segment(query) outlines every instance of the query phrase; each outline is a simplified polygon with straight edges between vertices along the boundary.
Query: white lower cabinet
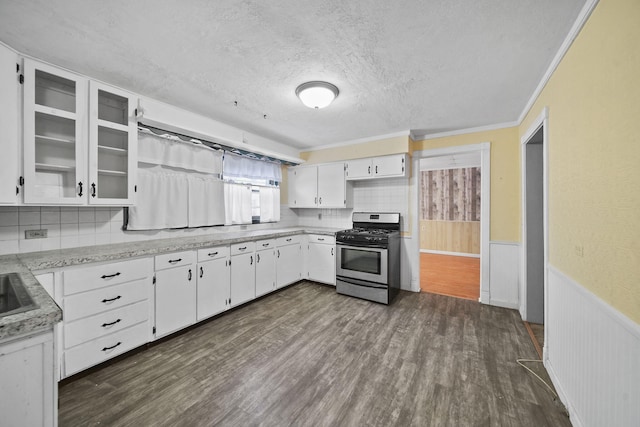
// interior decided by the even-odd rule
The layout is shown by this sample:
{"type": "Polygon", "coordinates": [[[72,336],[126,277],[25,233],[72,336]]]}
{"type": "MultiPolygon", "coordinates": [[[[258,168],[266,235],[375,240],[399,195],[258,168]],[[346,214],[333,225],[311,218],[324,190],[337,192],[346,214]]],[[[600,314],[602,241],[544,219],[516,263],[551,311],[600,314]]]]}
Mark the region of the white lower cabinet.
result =
{"type": "Polygon", "coordinates": [[[303,261],[301,240],[303,239],[301,235],[290,236],[278,238],[276,242],[276,287],[280,288],[295,282],[302,278],[302,269],[303,261]]]}
{"type": "Polygon", "coordinates": [[[197,322],[220,313],[228,309],[230,305],[231,292],[230,287],[231,272],[230,269],[230,250],[228,246],[198,250],[197,287],[197,322]]]}
{"type": "Polygon", "coordinates": [[[196,298],[197,294],[195,264],[196,256],[194,251],[155,256],[156,269],[155,278],[155,337],[158,338],[179,330],[196,322],[196,298]]]}
{"type": "Polygon", "coordinates": [[[256,294],[255,283],[255,242],[245,242],[237,244],[231,245],[231,301],[230,305],[233,307],[242,304],[255,298],[256,294]]]}
{"type": "Polygon", "coordinates": [[[147,258],[65,269],[59,275],[62,285],[55,285],[55,299],[63,310],[63,321],[58,331],[57,344],[60,349],[61,369],[59,378],[64,378],[144,344],[149,341],[151,328],[152,308],[150,297],[152,290],[153,258],[147,258]],[[60,296],[57,289],[61,289],[60,296]]]}
{"type": "Polygon", "coordinates": [[[12,338],[0,344],[0,425],[7,426],[57,426],[57,379],[55,375],[54,348],[53,333],[51,329],[45,332],[12,338]]]}
{"type": "Polygon", "coordinates": [[[276,290],[276,258],[275,239],[256,241],[256,263],[255,270],[256,274],[255,285],[256,298],[263,295],[276,290]]]}
{"type": "Polygon", "coordinates": [[[323,235],[308,235],[309,240],[307,257],[308,275],[309,280],[329,284],[335,286],[335,237],[323,235]]]}

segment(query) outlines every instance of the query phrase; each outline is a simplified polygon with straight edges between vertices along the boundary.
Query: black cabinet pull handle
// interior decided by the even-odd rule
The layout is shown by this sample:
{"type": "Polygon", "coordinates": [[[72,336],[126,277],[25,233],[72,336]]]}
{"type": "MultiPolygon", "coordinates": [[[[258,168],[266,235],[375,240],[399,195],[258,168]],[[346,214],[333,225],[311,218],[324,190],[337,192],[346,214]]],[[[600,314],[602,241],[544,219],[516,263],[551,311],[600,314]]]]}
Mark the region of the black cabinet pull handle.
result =
{"type": "Polygon", "coordinates": [[[320,241],[324,241],[326,239],[322,238],[319,238],[316,240],[320,241]]]}
{"type": "Polygon", "coordinates": [[[192,271],[190,268],[188,271],[188,281],[191,281],[192,279],[192,271]]]}
{"type": "Polygon", "coordinates": [[[82,196],[83,194],[83,186],[82,182],[78,182],[79,190],[78,196],[82,196]]]}
{"type": "Polygon", "coordinates": [[[112,302],[121,298],[120,294],[119,296],[112,298],[108,299],[104,299],[103,298],[102,303],[105,303],[112,302]]]}
{"type": "Polygon", "coordinates": [[[116,319],[118,320],[108,323],[104,323],[100,326],[105,327],[111,326],[120,322],[122,320],[120,319],[116,319]]]}
{"type": "Polygon", "coordinates": [[[263,247],[267,247],[271,244],[269,243],[263,243],[262,245],[263,247]]]}
{"type": "Polygon", "coordinates": [[[259,263],[260,261],[260,256],[258,253],[256,256],[256,262],[259,263]]]}
{"type": "Polygon", "coordinates": [[[368,166],[368,174],[372,173],[371,172],[371,166],[368,166]]]}
{"type": "Polygon", "coordinates": [[[201,265],[200,270],[200,276],[198,277],[202,278],[203,276],[203,268],[201,265]]]}
{"type": "Polygon", "coordinates": [[[208,253],[208,256],[211,257],[215,256],[220,252],[215,251],[217,252],[214,252],[208,253]]]}
{"type": "Polygon", "coordinates": [[[253,256],[250,256],[250,265],[253,265],[253,256]]]}
{"type": "Polygon", "coordinates": [[[122,344],[120,343],[122,342],[119,342],[114,345],[110,347],[105,347],[101,350],[103,351],[107,351],[117,347],[122,344]]]}
{"type": "Polygon", "coordinates": [[[277,252],[277,256],[279,259],[280,255],[280,252],[278,248],[277,252]]]}
{"type": "Polygon", "coordinates": [[[378,167],[376,164],[375,171],[376,175],[378,172],[378,167]]]}
{"type": "Polygon", "coordinates": [[[286,241],[289,242],[293,239],[291,238],[287,238],[286,241]]]}
{"type": "Polygon", "coordinates": [[[118,272],[110,275],[102,275],[101,277],[102,279],[106,279],[116,277],[120,275],[122,273],[118,272]]]}
{"type": "Polygon", "coordinates": [[[331,248],[331,255],[334,255],[334,248],[331,248]]]}
{"type": "Polygon", "coordinates": [[[247,249],[246,245],[245,247],[242,247],[238,248],[239,250],[243,250],[242,251],[247,249]]]}
{"type": "Polygon", "coordinates": [[[319,200],[319,204],[323,203],[322,202],[322,198],[320,196],[319,200]]]}
{"type": "Polygon", "coordinates": [[[176,263],[182,261],[182,260],[183,259],[179,258],[174,260],[171,260],[167,261],[171,264],[176,263]]]}
{"type": "Polygon", "coordinates": [[[91,185],[91,195],[94,199],[96,196],[96,185],[97,184],[93,183],[91,185]]]}

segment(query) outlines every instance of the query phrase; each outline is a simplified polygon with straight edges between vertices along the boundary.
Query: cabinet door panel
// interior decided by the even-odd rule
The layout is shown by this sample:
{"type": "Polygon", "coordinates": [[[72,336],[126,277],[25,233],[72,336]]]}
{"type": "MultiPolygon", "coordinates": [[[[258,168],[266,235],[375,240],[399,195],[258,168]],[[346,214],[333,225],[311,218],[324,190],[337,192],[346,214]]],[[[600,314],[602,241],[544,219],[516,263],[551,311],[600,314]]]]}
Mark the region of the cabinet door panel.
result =
{"type": "Polygon", "coordinates": [[[255,289],[256,297],[266,294],[275,290],[276,286],[275,282],[276,276],[276,256],[274,250],[265,250],[256,252],[256,278],[255,289]]]}
{"type": "Polygon", "coordinates": [[[86,203],[88,191],[86,176],[86,90],[87,81],[79,76],[35,61],[24,59],[24,147],[24,203],[61,204],[81,204],[86,203]]]}
{"type": "Polygon", "coordinates": [[[318,207],[323,208],[340,208],[346,206],[346,193],[345,172],[343,163],[337,163],[333,164],[318,165],[318,207]]]}
{"type": "Polygon", "coordinates": [[[137,155],[137,123],[135,115],[135,110],[137,102],[133,95],[112,87],[91,81],[89,91],[89,175],[90,179],[89,196],[89,203],[100,205],[131,205],[134,201],[134,190],[137,155]]]}
{"type": "Polygon", "coordinates": [[[15,71],[18,58],[17,54],[4,46],[0,45],[0,95],[0,140],[2,147],[2,156],[0,156],[0,204],[16,204],[19,200],[18,188],[19,170],[18,166],[19,160],[19,149],[21,145],[18,134],[19,89],[18,76],[15,71]]]}
{"type": "Polygon", "coordinates": [[[320,244],[311,242],[309,245],[308,257],[309,279],[315,281],[328,284],[335,285],[335,245],[320,244]]]}
{"type": "Polygon", "coordinates": [[[227,309],[230,296],[230,275],[229,258],[224,258],[203,262],[198,264],[197,277],[197,320],[199,321],[219,313],[227,309]]]}
{"type": "Polygon", "coordinates": [[[236,306],[255,298],[255,253],[245,253],[247,254],[238,255],[231,257],[231,306],[236,306]]]}
{"type": "Polygon", "coordinates": [[[177,268],[164,270],[156,272],[155,298],[156,322],[156,338],[178,330],[195,323],[196,319],[196,274],[193,266],[186,266],[177,268]]]}
{"type": "Polygon", "coordinates": [[[299,244],[284,246],[277,248],[277,272],[276,276],[277,280],[276,284],[278,288],[291,284],[301,279],[302,255],[300,243],[299,244]]]}
{"type": "Polygon", "coordinates": [[[379,177],[386,176],[405,176],[406,172],[405,155],[401,154],[397,155],[387,156],[374,158],[373,161],[374,174],[379,177]]]}
{"type": "Polygon", "coordinates": [[[289,206],[301,208],[304,207],[315,207],[317,204],[317,179],[318,181],[317,167],[313,166],[311,167],[300,167],[289,169],[289,206]]]}
{"type": "Polygon", "coordinates": [[[367,178],[372,176],[372,161],[369,157],[364,159],[359,159],[351,160],[347,161],[347,168],[346,175],[347,179],[356,179],[367,178]]]}

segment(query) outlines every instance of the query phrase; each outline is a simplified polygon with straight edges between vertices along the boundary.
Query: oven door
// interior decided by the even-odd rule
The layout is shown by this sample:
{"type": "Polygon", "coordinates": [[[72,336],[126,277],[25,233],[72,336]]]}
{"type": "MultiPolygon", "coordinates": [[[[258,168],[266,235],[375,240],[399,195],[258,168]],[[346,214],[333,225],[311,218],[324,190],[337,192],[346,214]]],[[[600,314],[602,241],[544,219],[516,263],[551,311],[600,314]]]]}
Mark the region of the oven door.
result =
{"type": "Polygon", "coordinates": [[[351,278],[373,282],[387,284],[388,272],[388,262],[387,249],[383,248],[353,246],[337,243],[336,275],[348,278],[351,278]]]}

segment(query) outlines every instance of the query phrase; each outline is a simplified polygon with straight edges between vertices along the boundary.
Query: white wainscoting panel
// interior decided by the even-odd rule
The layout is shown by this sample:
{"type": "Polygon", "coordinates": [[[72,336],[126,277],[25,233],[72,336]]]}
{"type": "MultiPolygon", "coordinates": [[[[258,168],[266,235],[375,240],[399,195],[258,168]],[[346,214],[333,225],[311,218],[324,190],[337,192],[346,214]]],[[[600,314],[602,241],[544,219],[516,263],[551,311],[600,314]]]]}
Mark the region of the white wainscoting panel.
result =
{"type": "Polygon", "coordinates": [[[519,276],[520,244],[513,242],[504,242],[490,241],[490,293],[489,304],[497,306],[515,309],[519,308],[519,276]]]}
{"type": "Polygon", "coordinates": [[[549,264],[548,303],[547,324],[545,328],[546,341],[544,351],[545,365],[563,402],[569,411],[573,426],[613,426],[622,427],[640,426],[640,325],[632,321],[566,275],[549,264]]]}

